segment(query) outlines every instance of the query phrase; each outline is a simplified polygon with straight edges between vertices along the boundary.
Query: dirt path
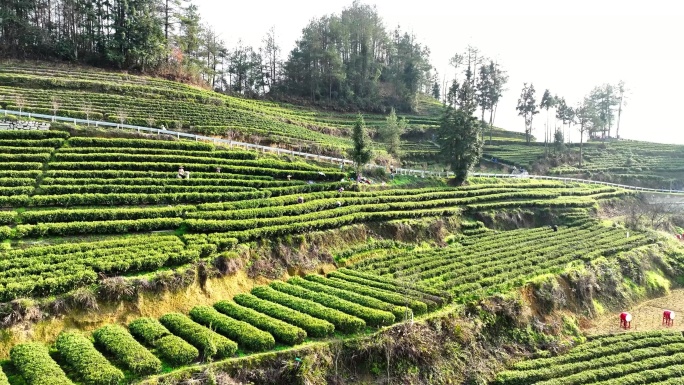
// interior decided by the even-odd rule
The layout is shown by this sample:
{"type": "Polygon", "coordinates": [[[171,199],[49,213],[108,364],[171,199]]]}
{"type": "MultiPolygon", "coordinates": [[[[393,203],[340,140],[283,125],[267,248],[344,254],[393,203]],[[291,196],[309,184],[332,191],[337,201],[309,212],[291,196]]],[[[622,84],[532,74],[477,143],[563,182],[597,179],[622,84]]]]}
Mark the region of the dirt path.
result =
{"type": "MultiPolygon", "coordinates": [[[[625,310],[632,314],[633,318],[631,331],[644,331],[662,329],[667,329],[684,331],[684,289],[672,290],[668,296],[658,298],[644,302],[632,308],[625,310]],[[663,310],[673,310],[676,314],[674,326],[669,328],[662,325],[662,320],[663,310]]],[[[610,312],[596,319],[590,328],[585,330],[588,335],[620,332],[622,330],[619,326],[619,312],[610,312]]]]}

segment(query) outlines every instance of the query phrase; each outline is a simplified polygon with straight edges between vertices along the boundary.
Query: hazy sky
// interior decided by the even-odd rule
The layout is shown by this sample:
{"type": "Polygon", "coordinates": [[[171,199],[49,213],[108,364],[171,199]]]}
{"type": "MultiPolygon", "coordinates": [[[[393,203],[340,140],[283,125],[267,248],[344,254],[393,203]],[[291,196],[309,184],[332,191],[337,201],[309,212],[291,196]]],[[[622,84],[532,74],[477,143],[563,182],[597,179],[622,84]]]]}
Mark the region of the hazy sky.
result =
{"type": "MultiPolygon", "coordinates": [[[[375,6],[390,30],[398,25],[414,34],[431,49],[431,61],[441,75],[452,76],[448,62],[454,53],[463,51],[468,44],[478,47],[484,55],[497,60],[509,74],[509,82],[497,112],[496,124],[507,129],[522,131],[525,125],[514,109],[524,82],[532,82],[537,90],[538,101],[546,87],[574,105],[596,85],[624,80],[630,90],[628,104],[624,109],[621,124],[621,136],[625,138],[684,144],[684,130],[680,119],[671,119],[680,109],[680,91],[684,89],[684,21],[684,5],[683,1],[583,0],[565,1],[515,0],[446,1],[442,0],[400,1],[394,0],[364,1],[375,6]]],[[[214,27],[230,47],[240,39],[257,48],[270,26],[274,26],[285,58],[303,29],[312,18],[338,12],[351,4],[351,0],[269,0],[230,2],[223,0],[195,0],[205,21],[214,27]]],[[[536,137],[544,137],[545,112],[541,112],[535,119],[536,137]]],[[[579,137],[575,131],[573,139],[577,141],[579,137]]]]}

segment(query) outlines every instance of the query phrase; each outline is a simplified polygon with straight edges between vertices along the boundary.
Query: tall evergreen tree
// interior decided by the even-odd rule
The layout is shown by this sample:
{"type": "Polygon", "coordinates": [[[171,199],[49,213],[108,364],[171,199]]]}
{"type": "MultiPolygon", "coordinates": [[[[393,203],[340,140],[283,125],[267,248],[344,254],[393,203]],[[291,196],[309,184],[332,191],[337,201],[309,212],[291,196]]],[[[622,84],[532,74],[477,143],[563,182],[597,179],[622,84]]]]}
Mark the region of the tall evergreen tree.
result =
{"type": "Polygon", "coordinates": [[[440,146],[440,156],[449,164],[452,171],[455,175],[455,183],[460,186],[467,178],[468,172],[479,160],[481,156],[482,146],[482,141],[479,136],[480,128],[480,124],[477,118],[467,111],[460,109],[455,110],[450,105],[445,112],[438,131],[438,142],[440,146]]]}
{"type": "Polygon", "coordinates": [[[393,107],[386,119],[385,125],[381,126],[378,131],[380,140],[385,144],[388,153],[396,158],[400,157],[401,134],[403,133],[407,125],[406,118],[398,119],[393,107]]]}
{"type": "Polygon", "coordinates": [[[359,114],[353,128],[352,138],[353,146],[350,151],[350,155],[354,163],[357,179],[361,176],[361,172],[364,166],[369,163],[372,157],[371,141],[368,136],[363,116],[359,114]]]}
{"type": "Polygon", "coordinates": [[[524,82],[524,86],[521,92],[517,107],[518,115],[524,117],[525,125],[526,143],[530,145],[533,127],[533,121],[534,115],[538,114],[539,110],[537,108],[535,96],[535,90],[533,84],[528,85],[524,82]]]}

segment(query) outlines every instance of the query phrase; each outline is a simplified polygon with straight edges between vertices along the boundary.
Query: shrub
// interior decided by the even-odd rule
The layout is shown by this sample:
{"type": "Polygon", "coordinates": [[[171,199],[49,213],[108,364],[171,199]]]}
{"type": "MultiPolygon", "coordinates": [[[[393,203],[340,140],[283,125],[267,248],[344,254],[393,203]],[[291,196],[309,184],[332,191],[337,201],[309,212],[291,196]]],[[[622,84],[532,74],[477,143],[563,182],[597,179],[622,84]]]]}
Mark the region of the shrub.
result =
{"type": "Polygon", "coordinates": [[[245,322],[234,319],[220,313],[212,307],[204,306],[197,306],[191,310],[190,317],[195,321],[205,326],[213,328],[219,333],[238,342],[238,344],[248,350],[257,351],[269,350],[275,345],[275,341],[272,335],[257,328],[245,322]]]}
{"type": "Polygon", "coordinates": [[[391,325],[395,320],[395,316],[390,312],[370,308],[345,300],[336,297],[328,294],[309,290],[302,287],[276,281],[270,284],[274,289],[294,296],[307,299],[319,303],[324,306],[344,312],[362,319],[371,326],[384,326],[391,325]]]}
{"type": "Polygon", "coordinates": [[[26,344],[20,344],[13,347],[10,352],[10,357],[12,362],[24,379],[30,385],[73,385],[59,365],[52,359],[46,346],[38,343],[28,343],[26,344]]]}
{"type": "Polygon", "coordinates": [[[223,336],[194,322],[185,315],[178,313],[170,313],[160,317],[160,322],[172,332],[189,342],[197,348],[201,350],[205,358],[210,358],[212,357],[223,358],[231,356],[237,351],[237,344],[223,336]]]}
{"type": "Polygon", "coordinates": [[[130,333],[149,346],[156,348],[157,352],[166,360],[175,365],[182,365],[189,364],[197,360],[199,356],[199,351],[193,346],[179,337],[172,335],[170,331],[157,320],[152,318],[144,317],[132,321],[129,325],[130,333]]]}
{"type": "Polygon", "coordinates": [[[96,343],[119,360],[134,373],[140,375],[152,374],[161,371],[161,362],[151,353],[134,339],[127,330],[118,325],[108,325],[96,330],[93,334],[96,343]]]}
{"type": "Polygon", "coordinates": [[[267,286],[260,286],[253,289],[251,293],[260,298],[271,301],[312,316],[321,319],[331,322],[337,330],[348,333],[354,333],[359,331],[365,327],[365,322],[361,319],[306,299],[302,299],[282,292],[277,291],[267,286]]]}
{"type": "Polygon", "coordinates": [[[261,329],[269,332],[280,342],[290,345],[295,345],[301,343],[307,336],[306,331],[296,326],[294,326],[280,320],[261,313],[247,307],[244,307],[230,301],[219,301],[213,305],[220,312],[239,320],[247,322],[261,329]]]}
{"type": "Polygon", "coordinates": [[[234,301],[243,306],[250,308],[299,327],[305,330],[309,336],[316,337],[324,337],[333,333],[335,328],[333,324],[327,321],[315,318],[309,315],[289,308],[269,301],[263,300],[251,294],[239,294],[234,297],[234,301]]]}
{"type": "Polygon", "coordinates": [[[124,379],[124,374],[110,363],[101,353],[96,350],[91,341],[81,334],[73,332],[62,332],[57,339],[55,345],[64,361],[72,367],[81,381],[85,384],[92,385],[113,385],[117,384],[124,379]]]}

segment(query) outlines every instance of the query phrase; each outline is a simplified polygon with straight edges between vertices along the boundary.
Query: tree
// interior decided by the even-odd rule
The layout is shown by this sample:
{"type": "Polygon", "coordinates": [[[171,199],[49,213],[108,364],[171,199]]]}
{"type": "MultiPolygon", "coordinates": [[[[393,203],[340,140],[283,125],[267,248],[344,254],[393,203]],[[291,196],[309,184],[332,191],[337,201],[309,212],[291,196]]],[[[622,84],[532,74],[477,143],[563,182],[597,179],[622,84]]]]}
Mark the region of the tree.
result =
{"type": "Polygon", "coordinates": [[[440,100],[441,95],[441,91],[439,83],[435,81],[432,86],[432,95],[435,99],[440,100]]]}
{"type": "Polygon", "coordinates": [[[524,82],[524,86],[521,92],[517,107],[518,115],[524,117],[525,125],[526,143],[529,145],[531,141],[531,135],[533,128],[533,117],[540,112],[537,108],[535,97],[535,90],[533,84],[528,85],[524,82]]]}
{"type": "Polygon", "coordinates": [[[469,170],[478,162],[481,155],[482,147],[482,141],[479,136],[480,126],[478,119],[468,112],[461,109],[454,110],[450,105],[445,112],[438,133],[438,142],[440,146],[440,156],[449,164],[451,169],[455,174],[455,181],[458,186],[466,180],[469,170]]]}
{"type": "Polygon", "coordinates": [[[394,108],[392,108],[389,115],[386,119],[386,124],[380,127],[378,132],[380,141],[384,142],[388,153],[396,158],[400,158],[400,146],[401,142],[400,138],[407,125],[405,118],[398,120],[394,108]]]}
{"type": "Polygon", "coordinates": [[[490,94],[489,97],[491,105],[490,110],[489,124],[490,130],[490,144],[492,140],[494,119],[497,107],[506,85],[508,78],[506,71],[502,70],[498,64],[490,61],[489,67],[490,67],[489,71],[492,79],[492,84],[489,90],[490,94]]]}
{"type": "MultiPolygon", "coordinates": [[[[57,116],[57,113],[61,105],[60,101],[59,100],[56,96],[52,96],[51,98],[51,102],[53,115],[54,116],[57,116]]],[[[55,121],[53,116],[53,121],[54,122],[55,121]]]]}
{"type": "Polygon", "coordinates": [[[128,116],[128,114],[126,110],[122,108],[120,108],[118,109],[117,110],[116,116],[119,120],[121,125],[123,125],[125,122],[128,116]]]}
{"type": "Polygon", "coordinates": [[[16,106],[19,108],[20,116],[22,112],[24,107],[26,104],[26,100],[22,95],[16,94],[14,100],[15,98],[15,102],[16,106]]]}
{"type": "Polygon", "coordinates": [[[548,155],[548,145],[551,139],[549,123],[549,109],[555,107],[556,101],[554,97],[550,93],[549,89],[546,89],[542,97],[539,107],[546,110],[546,115],[547,119],[545,129],[545,147],[548,155]]]}
{"type": "Polygon", "coordinates": [[[619,103],[617,120],[616,135],[618,139],[620,138],[619,134],[620,122],[621,115],[623,106],[626,106],[627,94],[628,90],[625,86],[625,81],[620,80],[618,84],[618,97],[619,103]]]}
{"type": "Polygon", "coordinates": [[[367,133],[365,123],[362,115],[359,114],[354,126],[352,136],[353,146],[350,152],[350,155],[354,163],[358,183],[362,168],[370,161],[372,156],[371,143],[367,133]]]}
{"type": "Polygon", "coordinates": [[[92,104],[89,102],[84,102],[82,106],[82,110],[86,117],[87,126],[89,126],[89,117],[93,110],[92,104]]]}
{"type": "Polygon", "coordinates": [[[564,147],[564,137],[563,133],[561,129],[556,129],[554,135],[554,150],[556,154],[557,154],[563,151],[564,147]]]}
{"type": "Polygon", "coordinates": [[[262,41],[264,54],[263,56],[265,60],[268,73],[267,80],[267,84],[269,88],[269,93],[275,90],[279,80],[278,68],[281,64],[280,55],[281,50],[276,40],[275,28],[273,25],[267,33],[267,34],[262,41]]]}
{"type": "Polygon", "coordinates": [[[579,167],[582,168],[583,154],[583,140],[584,134],[593,130],[599,120],[598,116],[597,116],[595,107],[590,97],[586,97],[578,106],[575,111],[575,116],[577,120],[577,124],[579,125],[578,130],[580,134],[580,152],[579,167]]]}

